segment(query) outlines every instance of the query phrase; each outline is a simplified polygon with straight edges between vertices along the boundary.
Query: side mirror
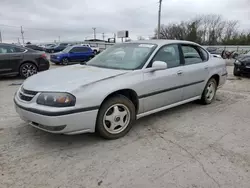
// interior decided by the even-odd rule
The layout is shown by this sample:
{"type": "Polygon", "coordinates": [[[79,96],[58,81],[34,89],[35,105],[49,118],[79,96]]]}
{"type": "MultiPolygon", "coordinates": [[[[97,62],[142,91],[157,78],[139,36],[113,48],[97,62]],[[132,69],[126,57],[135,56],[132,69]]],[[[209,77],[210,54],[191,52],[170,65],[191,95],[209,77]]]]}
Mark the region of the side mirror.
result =
{"type": "Polygon", "coordinates": [[[152,71],[163,70],[167,69],[167,63],[162,61],[154,61],[152,65],[151,71],[152,69],[152,71]]]}

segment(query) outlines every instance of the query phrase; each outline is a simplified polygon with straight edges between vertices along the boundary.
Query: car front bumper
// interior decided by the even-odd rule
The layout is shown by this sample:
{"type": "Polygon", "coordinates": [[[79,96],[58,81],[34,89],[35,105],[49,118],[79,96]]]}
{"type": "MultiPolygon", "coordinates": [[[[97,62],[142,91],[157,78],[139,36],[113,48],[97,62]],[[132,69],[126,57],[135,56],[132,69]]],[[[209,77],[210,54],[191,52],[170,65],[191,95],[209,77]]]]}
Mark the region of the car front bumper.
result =
{"type": "Polygon", "coordinates": [[[41,59],[40,58],[38,67],[39,71],[44,71],[49,69],[50,65],[49,60],[47,59],[41,59]]]}
{"type": "Polygon", "coordinates": [[[53,63],[60,63],[60,59],[53,59],[55,58],[52,59],[51,57],[50,61],[53,63]]]}
{"type": "Polygon", "coordinates": [[[16,111],[23,120],[27,122],[34,127],[42,130],[47,132],[54,133],[67,134],[69,135],[85,133],[90,132],[95,132],[95,126],[98,110],[92,110],[80,112],[61,115],[55,116],[57,115],[45,115],[38,113],[40,112],[35,112],[21,105],[16,96],[14,100],[15,104],[15,107],[16,111]]]}
{"type": "Polygon", "coordinates": [[[240,72],[244,74],[250,74],[250,66],[240,65],[234,64],[235,68],[240,72]]]}

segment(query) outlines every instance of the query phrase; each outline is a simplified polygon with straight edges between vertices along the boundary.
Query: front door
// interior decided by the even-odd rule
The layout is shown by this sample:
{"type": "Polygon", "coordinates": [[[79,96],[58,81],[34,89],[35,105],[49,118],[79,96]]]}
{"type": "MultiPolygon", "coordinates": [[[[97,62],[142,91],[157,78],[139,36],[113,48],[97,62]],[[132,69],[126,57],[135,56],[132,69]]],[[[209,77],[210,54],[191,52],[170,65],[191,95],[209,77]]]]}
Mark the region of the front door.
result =
{"type": "Polygon", "coordinates": [[[73,61],[82,61],[87,60],[87,53],[89,48],[85,47],[75,47],[71,49],[70,54],[70,59],[73,61]]]}
{"type": "Polygon", "coordinates": [[[11,72],[12,69],[10,65],[9,67],[10,61],[10,56],[8,52],[6,47],[4,45],[0,45],[0,74],[5,74],[11,72]]]}
{"type": "Polygon", "coordinates": [[[209,64],[208,60],[209,56],[207,52],[205,50],[198,46],[194,45],[182,45],[181,49],[182,49],[183,54],[184,58],[183,75],[182,75],[184,82],[185,86],[183,89],[183,100],[189,99],[195,97],[201,96],[202,93],[206,84],[206,79],[208,78],[209,74],[209,64]]]}
{"type": "Polygon", "coordinates": [[[180,58],[180,53],[178,45],[172,44],[173,45],[168,45],[161,47],[152,60],[152,61],[148,67],[149,69],[154,61],[163,61],[167,63],[168,68],[164,70],[160,70],[151,72],[144,71],[144,82],[142,86],[143,94],[139,97],[144,105],[144,112],[152,110],[165,106],[181,101],[182,97],[183,88],[181,87],[183,84],[183,80],[181,75],[183,66],[182,66],[180,58]]]}

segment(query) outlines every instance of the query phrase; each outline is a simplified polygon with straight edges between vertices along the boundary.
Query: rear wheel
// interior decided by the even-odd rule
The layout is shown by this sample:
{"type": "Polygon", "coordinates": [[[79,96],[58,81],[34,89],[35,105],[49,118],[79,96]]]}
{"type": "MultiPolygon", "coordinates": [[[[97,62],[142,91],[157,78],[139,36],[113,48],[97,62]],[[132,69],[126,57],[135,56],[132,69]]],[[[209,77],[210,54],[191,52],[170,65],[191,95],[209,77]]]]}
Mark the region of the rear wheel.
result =
{"type": "Polygon", "coordinates": [[[125,136],[129,131],[132,127],[132,125],[135,119],[135,107],[131,101],[129,99],[122,95],[118,95],[111,98],[110,98],[104,102],[99,111],[97,119],[96,130],[100,135],[101,136],[106,139],[116,139],[125,136]]]}
{"type": "Polygon", "coordinates": [[[28,63],[25,63],[20,66],[19,73],[21,77],[26,78],[27,78],[37,73],[38,71],[37,66],[35,64],[27,62],[28,63]]]}
{"type": "Polygon", "coordinates": [[[64,65],[68,65],[69,63],[69,59],[67,58],[63,58],[61,61],[62,64],[64,65]]]}
{"type": "Polygon", "coordinates": [[[240,70],[239,72],[235,66],[234,67],[234,71],[233,72],[234,76],[240,76],[241,75],[240,72],[240,70]]]}
{"type": "Polygon", "coordinates": [[[213,78],[211,78],[207,83],[204,90],[201,98],[201,102],[204,104],[208,104],[212,103],[215,97],[217,89],[217,83],[215,79],[213,78]]]}

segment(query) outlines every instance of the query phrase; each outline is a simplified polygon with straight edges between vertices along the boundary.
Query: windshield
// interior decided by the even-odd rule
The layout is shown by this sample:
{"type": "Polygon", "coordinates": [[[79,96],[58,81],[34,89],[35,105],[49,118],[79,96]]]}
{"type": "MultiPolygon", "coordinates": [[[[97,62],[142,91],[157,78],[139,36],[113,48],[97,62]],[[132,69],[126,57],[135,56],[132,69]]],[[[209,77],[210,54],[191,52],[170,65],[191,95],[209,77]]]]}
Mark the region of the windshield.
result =
{"type": "Polygon", "coordinates": [[[146,61],[157,46],[156,44],[136,43],[121,43],[123,44],[118,44],[114,45],[92,59],[87,63],[87,65],[106,68],[132,70],[142,68],[146,61]]]}
{"type": "Polygon", "coordinates": [[[70,46],[66,47],[63,51],[62,49],[62,52],[67,53],[72,49],[72,46],[70,46]]]}

